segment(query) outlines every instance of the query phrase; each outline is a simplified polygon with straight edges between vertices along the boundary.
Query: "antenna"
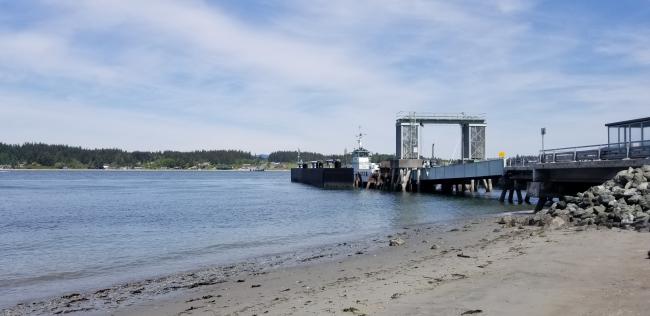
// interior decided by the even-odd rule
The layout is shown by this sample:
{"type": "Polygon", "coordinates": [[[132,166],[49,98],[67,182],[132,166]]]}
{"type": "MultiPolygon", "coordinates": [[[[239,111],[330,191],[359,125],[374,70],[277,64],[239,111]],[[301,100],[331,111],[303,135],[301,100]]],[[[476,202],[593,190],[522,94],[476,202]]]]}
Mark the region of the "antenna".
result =
{"type": "Polygon", "coordinates": [[[362,148],[362,138],[367,134],[362,133],[362,128],[363,127],[359,126],[359,134],[355,136],[357,137],[358,148],[362,148]]]}

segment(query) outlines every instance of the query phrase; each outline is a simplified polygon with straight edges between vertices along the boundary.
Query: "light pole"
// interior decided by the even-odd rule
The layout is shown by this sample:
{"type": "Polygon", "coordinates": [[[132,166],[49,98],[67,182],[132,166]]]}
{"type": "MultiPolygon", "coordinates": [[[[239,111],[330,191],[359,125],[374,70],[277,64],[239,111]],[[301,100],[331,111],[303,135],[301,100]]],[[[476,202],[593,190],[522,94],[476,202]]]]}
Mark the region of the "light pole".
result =
{"type": "Polygon", "coordinates": [[[545,159],[544,144],[544,137],[546,133],[546,129],[544,126],[542,129],[541,127],[541,131],[542,149],[542,153],[541,162],[543,163],[545,159]]]}

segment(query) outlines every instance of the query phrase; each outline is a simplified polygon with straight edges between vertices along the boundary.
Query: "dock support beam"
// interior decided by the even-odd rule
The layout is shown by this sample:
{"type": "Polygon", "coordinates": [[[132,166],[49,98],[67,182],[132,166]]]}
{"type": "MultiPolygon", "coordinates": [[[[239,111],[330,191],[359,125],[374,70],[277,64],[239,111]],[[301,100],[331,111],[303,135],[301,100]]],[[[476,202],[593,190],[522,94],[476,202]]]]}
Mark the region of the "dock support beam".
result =
{"type": "Polygon", "coordinates": [[[514,188],[516,192],[517,196],[517,200],[518,204],[522,204],[523,203],[523,199],[522,196],[520,183],[518,181],[514,181],[514,188]]]}
{"type": "Polygon", "coordinates": [[[507,193],[507,189],[506,188],[502,188],[504,189],[502,190],[499,198],[499,202],[503,203],[504,201],[505,203],[505,198],[507,193]]]}
{"type": "Polygon", "coordinates": [[[501,195],[499,199],[500,202],[504,202],[506,194],[508,194],[508,200],[509,204],[514,202],[514,196],[513,196],[515,189],[515,182],[512,180],[508,179],[504,179],[504,185],[502,189],[501,195]]]}
{"type": "Polygon", "coordinates": [[[537,212],[541,211],[544,207],[547,201],[548,201],[548,197],[546,196],[540,196],[537,203],[535,208],[535,212],[537,212]]]}

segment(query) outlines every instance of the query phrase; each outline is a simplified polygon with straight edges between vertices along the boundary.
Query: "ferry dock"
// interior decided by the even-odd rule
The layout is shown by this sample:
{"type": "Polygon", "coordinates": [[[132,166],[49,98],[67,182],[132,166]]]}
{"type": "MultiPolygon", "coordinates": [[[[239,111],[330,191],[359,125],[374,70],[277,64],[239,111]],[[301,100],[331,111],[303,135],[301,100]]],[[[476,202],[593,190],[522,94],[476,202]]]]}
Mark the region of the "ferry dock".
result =
{"type": "MultiPolygon", "coordinates": [[[[541,210],[545,204],[556,198],[562,199],[565,195],[572,195],[609,180],[622,170],[650,165],[650,117],[604,124],[607,130],[607,142],[595,145],[545,149],[534,155],[517,155],[513,157],[485,158],[485,131],[488,125],[484,115],[450,114],[422,114],[412,113],[399,113],[395,123],[396,131],[396,159],[382,162],[375,166],[369,166],[367,150],[363,149],[359,138],[359,151],[355,151],[358,156],[352,168],[317,168],[292,168],[292,181],[312,184],[310,180],[304,180],[311,174],[322,174],[322,180],[315,181],[319,187],[360,187],[379,190],[457,194],[461,195],[467,192],[491,192],[494,186],[501,188],[500,201],[514,203],[531,203],[531,197],[536,199],[536,210],[541,210]],[[427,124],[455,124],[461,127],[461,160],[447,165],[435,165],[433,160],[423,159],[419,153],[419,138],[420,128],[427,124]],[[365,177],[358,172],[369,172],[365,177]],[[323,169],[318,171],[308,169],[323,169]]],[[[309,167],[304,163],[300,167],[309,167]]]]}

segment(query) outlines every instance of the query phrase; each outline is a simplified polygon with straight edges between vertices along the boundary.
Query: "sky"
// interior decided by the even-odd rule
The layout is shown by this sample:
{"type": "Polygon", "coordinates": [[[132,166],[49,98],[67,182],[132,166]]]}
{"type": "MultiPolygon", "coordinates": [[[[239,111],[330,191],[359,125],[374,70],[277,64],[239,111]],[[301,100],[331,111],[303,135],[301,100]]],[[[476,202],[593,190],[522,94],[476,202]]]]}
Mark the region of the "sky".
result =
{"type": "MultiPolygon", "coordinates": [[[[487,155],[494,158],[500,150],[509,154],[535,154],[541,147],[539,128],[547,127],[546,148],[605,143],[608,139],[603,123],[650,116],[650,0],[593,1],[489,0],[464,1],[382,0],[175,1],[161,0],[0,0],[0,143],[42,142],[93,148],[106,147],[139,150],[239,149],[264,154],[278,149],[339,153],[355,148],[355,135],[362,126],[365,147],[374,152],[395,153],[395,115],[401,111],[484,114],[487,119],[487,155]]],[[[435,142],[437,157],[458,156],[459,126],[426,126],[423,130],[423,154],[430,154],[430,144],[435,142]]]]}

